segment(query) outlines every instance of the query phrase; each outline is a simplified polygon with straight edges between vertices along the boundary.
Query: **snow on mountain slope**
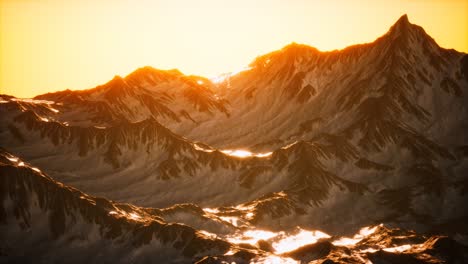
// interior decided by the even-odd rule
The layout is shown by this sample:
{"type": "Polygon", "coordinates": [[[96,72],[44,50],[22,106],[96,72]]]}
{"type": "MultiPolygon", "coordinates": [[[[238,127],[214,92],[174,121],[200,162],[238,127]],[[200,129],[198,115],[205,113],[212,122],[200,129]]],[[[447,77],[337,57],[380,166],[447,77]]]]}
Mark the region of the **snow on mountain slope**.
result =
{"type": "MultiPolygon", "coordinates": [[[[175,134],[154,120],[122,124],[107,128],[67,126],[55,121],[46,120],[30,110],[12,112],[9,107],[14,101],[0,105],[0,111],[4,117],[11,116],[2,123],[0,137],[3,146],[41,168],[56,179],[77,187],[91,194],[107,197],[117,201],[134,203],[138,205],[164,207],[179,203],[193,203],[203,207],[235,207],[240,204],[252,210],[248,212],[237,212],[235,217],[243,217],[245,221],[267,228],[292,228],[297,225],[319,228],[328,232],[344,232],[349,229],[380,222],[398,222],[412,228],[427,229],[437,224],[465,217],[466,211],[452,212],[456,208],[467,201],[459,184],[467,181],[464,174],[449,178],[444,170],[430,163],[409,163],[405,167],[381,164],[361,156],[357,148],[344,137],[322,134],[305,141],[299,141],[264,155],[240,158],[229,155],[200,143],[194,143],[175,134]],[[353,220],[342,223],[343,215],[353,215],[353,220]],[[432,206],[438,210],[427,212],[427,206],[432,206]],[[418,222],[423,213],[427,222],[418,222]]],[[[447,163],[454,170],[464,170],[467,164],[466,159],[447,163]]]]}
{"type": "MultiPolygon", "coordinates": [[[[267,150],[291,143],[310,134],[327,133],[353,133],[356,126],[363,126],[367,123],[360,119],[362,112],[384,115],[376,117],[383,122],[397,120],[425,135],[447,143],[453,138],[466,143],[466,133],[460,133],[467,125],[467,83],[463,76],[468,74],[463,72],[462,60],[466,54],[440,48],[431,37],[427,35],[421,27],[411,24],[405,15],[386,34],[372,43],[352,46],[343,50],[328,52],[321,52],[311,47],[294,43],[274,52],[259,57],[250,65],[250,69],[228,78],[219,85],[219,95],[230,102],[230,117],[211,118],[192,130],[180,132],[188,137],[218,147],[226,148],[239,147],[250,148],[255,147],[259,150],[267,150]],[[458,135],[452,135],[453,131],[459,131],[458,135]]],[[[373,137],[369,141],[381,140],[375,133],[363,127],[361,132],[373,137]]]]}
{"type": "Polygon", "coordinates": [[[222,254],[228,251],[230,244],[221,240],[211,238],[192,228],[181,224],[167,223],[150,209],[142,208],[127,204],[118,204],[104,198],[93,197],[55,181],[36,168],[32,167],[10,154],[2,150],[0,154],[0,184],[1,188],[0,229],[2,236],[0,246],[2,253],[0,260],[4,262],[28,262],[35,261],[60,262],[66,259],[71,263],[91,262],[96,263],[160,262],[173,263],[185,263],[198,256],[206,254],[222,254]]]}
{"type": "MultiPolygon", "coordinates": [[[[337,164],[335,159],[324,161],[327,170],[355,182],[375,182],[374,189],[380,193],[378,200],[396,212],[393,216],[405,222],[409,214],[418,219],[434,219],[421,202],[431,200],[435,212],[456,203],[444,201],[442,192],[450,196],[453,190],[449,187],[466,181],[467,170],[466,155],[468,124],[468,88],[466,62],[468,58],[466,54],[440,48],[421,27],[411,24],[405,15],[386,34],[372,43],[353,46],[340,51],[322,52],[304,45],[292,44],[280,50],[257,58],[249,69],[228,78],[220,84],[220,95],[231,103],[231,114],[229,118],[210,119],[196,128],[184,133],[187,137],[201,140],[217,147],[249,149],[253,151],[271,151],[295,142],[308,141],[327,135],[346,139],[355,149],[359,160],[352,159],[344,164],[337,164]],[[374,173],[357,170],[351,165],[357,165],[374,173]],[[415,198],[423,193],[423,197],[415,198]]],[[[458,216],[467,214],[466,209],[458,216]]]]}
{"type": "Polygon", "coordinates": [[[177,205],[166,209],[146,208],[113,202],[104,198],[94,197],[52,179],[45,174],[4,150],[0,150],[0,230],[2,237],[0,244],[0,263],[61,262],[66,259],[68,263],[127,263],[131,262],[146,263],[270,263],[274,261],[282,263],[290,263],[314,261],[321,263],[326,260],[340,263],[352,261],[358,263],[371,260],[375,263],[392,261],[403,262],[412,261],[416,263],[444,263],[448,261],[462,262],[467,260],[466,247],[463,243],[464,239],[455,240],[445,236],[427,236],[404,230],[388,228],[382,225],[364,228],[352,237],[331,236],[323,232],[299,229],[289,232],[276,232],[254,229],[250,226],[237,227],[237,221],[229,228],[229,218],[221,216],[221,211],[210,209],[202,210],[194,205],[177,205]],[[218,233],[214,233],[169,221],[180,219],[175,215],[192,214],[191,219],[198,217],[200,221],[216,223],[218,233]]]}
{"type": "Polygon", "coordinates": [[[11,111],[7,103],[0,105],[0,111],[4,117],[1,127],[0,139],[4,147],[20,155],[36,166],[40,167],[55,178],[80,188],[90,193],[147,206],[167,206],[177,203],[189,202],[211,207],[215,206],[232,205],[257,199],[259,197],[283,191],[290,195],[295,204],[318,204],[327,199],[331,191],[338,192],[356,192],[361,193],[367,189],[364,185],[341,177],[327,170],[320,158],[349,160],[358,158],[351,146],[336,146],[331,137],[325,137],[314,142],[299,142],[286,148],[262,155],[242,158],[229,155],[199,143],[194,143],[173,133],[156,121],[150,119],[140,122],[123,124],[107,128],[90,127],[86,128],[62,124],[58,122],[46,120],[30,110],[11,111]],[[311,193],[307,191],[307,186],[318,191],[311,193]],[[226,185],[232,186],[229,191],[224,190],[226,185]]]}
{"type": "Polygon", "coordinates": [[[140,121],[150,118],[156,118],[168,122],[179,122],[183,120],[195,122],[198,115],[205,115],[209,116],[215,112],[222,112],[227,116],[226,102],[217,98],[210,81],[206,78],[195,76],[186,76],[176,70],[163,71],[148,67],[143,67],[133,72],[124,78],[117,76],[106,84],[88,90],[74,91],[69,90],[41,95],[34,99],[55,101],[62,103],[58,109],[61,113],[58,117],[60,121],[76,125],[108,125],[126,121],[133,122],[140,121]]]}

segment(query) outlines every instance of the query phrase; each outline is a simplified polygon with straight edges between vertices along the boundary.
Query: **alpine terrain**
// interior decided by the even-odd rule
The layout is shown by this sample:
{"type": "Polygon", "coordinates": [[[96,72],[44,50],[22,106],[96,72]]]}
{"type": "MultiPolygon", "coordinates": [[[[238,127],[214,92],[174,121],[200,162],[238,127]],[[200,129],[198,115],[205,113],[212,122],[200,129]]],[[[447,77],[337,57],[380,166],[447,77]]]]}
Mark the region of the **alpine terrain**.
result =
{"type": "Polygon", "coordinates": [[[105,84],[86,90],[49,93],[26,99],[0,94],[0,263],[324,263],[468,263],[468,69],[468,54],[442,48],[420,27],[410,23],[405,14],[382,36],[371,43],[350,46],[342,50],[323,52],[309,46],[293,43],[281,49],[258,57],[246,69],[211,79],[185,75],[177,70],[160,70],[145,66],[124,77],[117,76],[105,84]]]}

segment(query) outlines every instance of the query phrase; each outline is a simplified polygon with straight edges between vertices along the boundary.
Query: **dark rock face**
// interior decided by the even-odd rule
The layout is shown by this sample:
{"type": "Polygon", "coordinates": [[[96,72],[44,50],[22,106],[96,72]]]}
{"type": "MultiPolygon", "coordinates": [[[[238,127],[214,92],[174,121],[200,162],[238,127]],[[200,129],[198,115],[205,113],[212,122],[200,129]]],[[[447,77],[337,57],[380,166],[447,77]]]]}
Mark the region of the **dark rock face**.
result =
{"type": "Polygon", "coordinates": [[[468,81],[468,55],[464,55],[460,62],[460,68],[461,72],[464,77],[467,83],[468,81]]]}

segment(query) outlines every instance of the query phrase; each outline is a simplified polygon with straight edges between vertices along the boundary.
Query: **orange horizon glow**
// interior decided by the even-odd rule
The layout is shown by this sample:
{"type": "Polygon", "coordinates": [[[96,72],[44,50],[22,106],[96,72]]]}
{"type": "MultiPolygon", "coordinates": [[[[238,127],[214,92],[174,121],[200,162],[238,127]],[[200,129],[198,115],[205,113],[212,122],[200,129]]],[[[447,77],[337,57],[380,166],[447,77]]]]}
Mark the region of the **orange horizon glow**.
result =
{"type": "Polygon", "coordinates": [[[373,0],[352,1],[348,0],[319,1],[315,0],[260,0],[255,2],[244,0],[202,0],[198,1],[180,0],[143,0],[138,2],[127,0],[74,1],[52,0],[0,0],[0,93],[23,97],[30,97],[48,92],[69,89],[88,89],[107,82],[115,75],[125,76],[136,69],[147,65],[160,69],[180,69],[183,73],[211,77],[242,69],[258,56],[279,49],[292,42],[307,44],[323,51],[341,49],[354,44],[371,42],[388,31],[390,26],[403,14],[408,14],[410,22],[422,26],[443,48],[451,48],[468,53],[468,0],[397,0],[393,1],[373,0]]]}

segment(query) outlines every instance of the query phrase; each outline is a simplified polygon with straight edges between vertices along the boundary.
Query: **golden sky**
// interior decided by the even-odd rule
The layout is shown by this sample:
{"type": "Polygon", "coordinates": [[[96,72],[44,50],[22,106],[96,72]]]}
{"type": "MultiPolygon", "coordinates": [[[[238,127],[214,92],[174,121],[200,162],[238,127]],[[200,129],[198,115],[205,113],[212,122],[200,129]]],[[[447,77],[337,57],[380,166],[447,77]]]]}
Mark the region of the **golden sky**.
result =
{"type": "Polygon", "coordinates": [[[124,76],[138,68],[147,65],[162,69],[178,68],[184,73],[212,77],[218,74],[237,70],[247,65],[257,56],[280,48],[292,42],[308,44],[322,50],[340,49],[353,44],[369,42],[384,34],[401,15],[408,14],[410,22],[421,25],[443,47],[468,52],[468,0],[363,0],[359,1],[341,0],[166,0],[0,0],[0,92],[21,97],[29,97],[56,90],[90,88],[108,81],[115,75],[124,76]]]}

